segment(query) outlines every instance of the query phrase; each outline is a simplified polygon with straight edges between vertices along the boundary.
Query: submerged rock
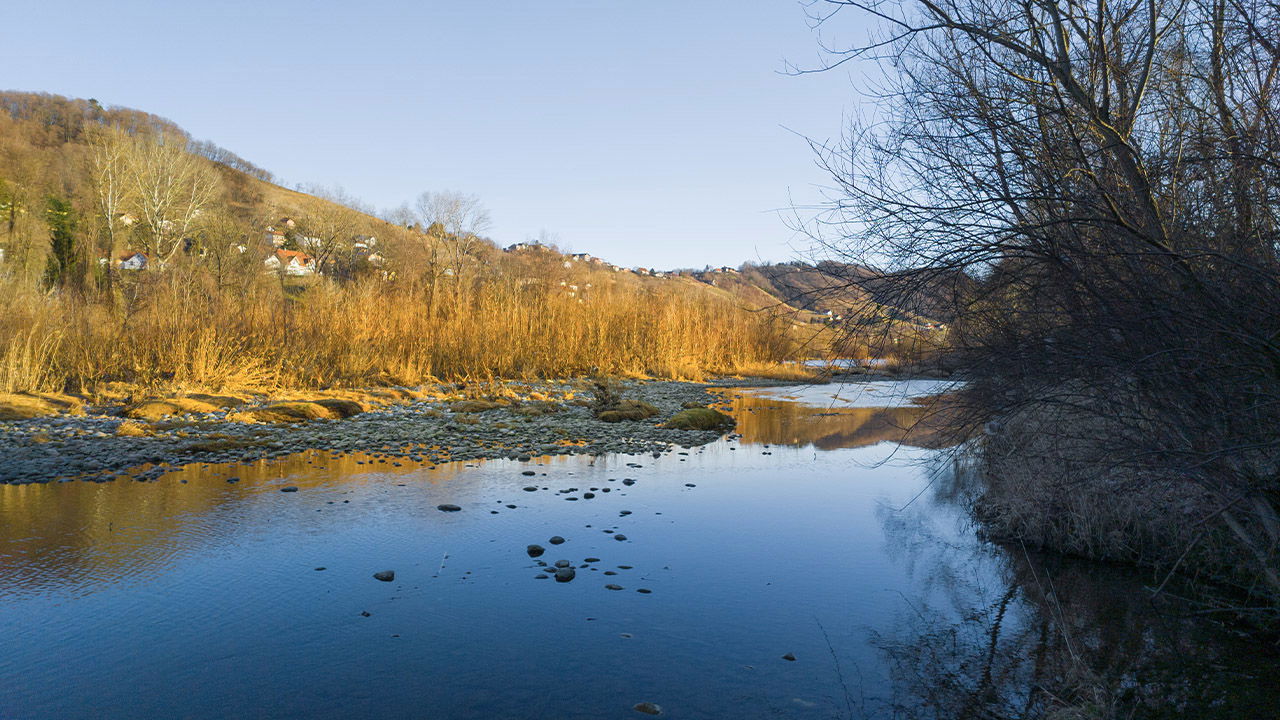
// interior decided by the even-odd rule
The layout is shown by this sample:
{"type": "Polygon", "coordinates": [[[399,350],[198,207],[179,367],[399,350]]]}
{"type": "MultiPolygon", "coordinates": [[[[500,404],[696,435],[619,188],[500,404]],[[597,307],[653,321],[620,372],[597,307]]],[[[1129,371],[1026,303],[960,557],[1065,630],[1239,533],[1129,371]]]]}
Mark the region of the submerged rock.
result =
{"type": "Polygon", "coordinates": [[[549,539],[548,543],[555,545],[559,545],[564,543],[567,541],[563,537],[556,535],[558,536],[553,536],[549,539]]]}
{"type": "Polygon", "coordinates": [[[437,509],[444,512],[456,512],[462,509],[459,505],[451,504],[445,503],[447,504],[441,504],[437,506],[437,509]]]}
{"type": "Polygon", "coordinates": [[[527,546],[526,551],[529,556],[533,558],[539,557],[545,552],[545,548],[536,544],[531,544],[527,546]]]}
{"type": "Polygon", "coordinates": [[[574,579],[576,575],[576,570],[572,567],[564,567],[556,570],[555,575],[556,582],[568,582],[574,579]]]}
{"type": "Polygon", "coordinates": [[[392,582],[395,578],[395,572],[391,570],[385,570],[374,573],[373,576],[377,580],[385,582],[392,582]]]}
{"type": "Polygon", "coordinates": [[[650,702],[642,702],[633,706],[633,710],[644,714],[657,716],[663,713],[661,706],[650,702]]]}

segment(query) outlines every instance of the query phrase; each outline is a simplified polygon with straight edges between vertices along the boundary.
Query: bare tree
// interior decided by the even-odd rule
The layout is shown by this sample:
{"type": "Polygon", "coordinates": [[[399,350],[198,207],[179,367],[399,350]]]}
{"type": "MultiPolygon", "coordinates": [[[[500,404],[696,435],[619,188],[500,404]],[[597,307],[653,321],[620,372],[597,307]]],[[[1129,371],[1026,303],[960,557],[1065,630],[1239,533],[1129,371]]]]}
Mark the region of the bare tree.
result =
{"type": "Polygon", "coordinates": [[[462,273],[467,260],[480,240],[480,235],[489,229],[491,222],[490,214],[477,197],[454,191],[424,192],[416,200],[415,207],[429,235],[447,242],[449,246],[453,273],[458,275],[462,273]]]}
{"type": "Polygon", "coordinates": [[[219,195],[219,178],[206,160],[186,152],[185,139],[161,134],[154,138],[134,137],[129,149],[128,174],[143,230],[142,237],[144,251],[156,265],[162,265],[173,257],[194,233],[203,213],[219,195]]]}
{"type": "Polygon", "coordinates": [[[342,205],[334,204],[322,204],[309,209],[299,224],[299,246],[315,259],[317,268],[322,269],[332,264],[343,249],[350,249],[352,237],[355,233],[358,226],[358,216],[356,212],[342,205]]]}
{"type": "Polygon", "coordinates": [[[125,210],[132,207],[134,189],[129,177],[132,141],[127,133],[117,127],[101,127],[93,132],[89,140],[93,196],[99,217],[100,237],[99,248],[107,260],[105,271],[108,295],[115,279],[114,264],[121,243],[121,235],[127,231],[133,219],[126,214],[125,210]]]}
{"type": "Polygon", "coordinates": [[[885,289],[900,307],[918,306],[941,285],[959,290],[951,342],[967,376],[975,422],[995,418],[1028,442],[987,442],[988,453],[1040,451],[1000,467],[1034,467],[1038,483],[1020,483],[1030,502],[1000,502],[996,490],[1019,491],[995,476],[990,508],[1015,535],[1084,554],[1130,559],[1202,572],[1280,610],[1280,475],[1280,319],[1270,309],[1280,302],[1280,38],[1280,7],[1262,0],[900,0],[828,0],[810,4],[816,24],[832,23],[842,10],[856,10],[881,22],[881,36],[867,45],[833,53],[831,66],[864,60],[881,63],[888,83],[874,96],[885,112],[881,122],[854,125],[839,146],[817,146],[839,186],[826,211],[807,226],[824,250],[887,268],[885,289]],[[1095,512],[1048,518],[1056,504],[1086,495],[1081,478],[1098,478],[1095,512]],[[1181,529],[1202,526],[1221,552],[1194,551],[1181,529]],[[1108,512],[1132,502],[1141,517],[1108,512]],[[1152,532],[1139,542],[1131,533],[1140,525],[1152,532]],[[1173,501],[1184,514],[1173,516],[1164,505],[1173,501]]]}

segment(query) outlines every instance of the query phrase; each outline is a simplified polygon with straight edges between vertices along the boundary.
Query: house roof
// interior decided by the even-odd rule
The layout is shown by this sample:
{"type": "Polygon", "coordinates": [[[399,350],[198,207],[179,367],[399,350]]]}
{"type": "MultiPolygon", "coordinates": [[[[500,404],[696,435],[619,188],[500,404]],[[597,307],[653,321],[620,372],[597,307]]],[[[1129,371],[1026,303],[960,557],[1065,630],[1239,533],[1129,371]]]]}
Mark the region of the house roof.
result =
{"type": "Polygon", "coordinates": [[[312,262],[313,258],[305,253],[300,251],[296,251],[281,249],[275,250],[275,256],[283,262],[295,259],[301,264],[308,264],[312,262]]]}
{"type": "Polygon", "coordinates": [[[117,259],[120,261],[126,261],[133,258],[137,256],[141,256],[144,260],[148,259],[145,253],[140,252],[136,251],[129,251],[120,255],[117,259]]]}

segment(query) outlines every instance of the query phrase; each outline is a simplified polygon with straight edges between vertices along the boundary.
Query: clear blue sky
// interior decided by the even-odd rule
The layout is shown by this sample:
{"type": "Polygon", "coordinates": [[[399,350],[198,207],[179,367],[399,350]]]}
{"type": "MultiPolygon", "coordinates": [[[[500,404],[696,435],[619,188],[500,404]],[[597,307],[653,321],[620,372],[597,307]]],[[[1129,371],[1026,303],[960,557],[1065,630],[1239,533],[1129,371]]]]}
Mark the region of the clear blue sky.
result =
{"type": "Polygon", "coordinates": [[[782,76],[783,61],[812,66],[819,62],[818,40],[796,0],[508,0],[439,2],[404,0],[210,0],[203,2],[144,0],[11,0],[0,23],[0,65],[5,89],[43,91],[143,109],[172,119],[200,139],[209,139],[276,173],[286,183],[336,184],[378,208],[393,207],[425,190],[454,189],[479,195],[493,214],[492,236],[500,243],[515,242],[546,228],[574,251],[594,253],[618,263],[668,268],[791,259],[797,240],[773,211],[795,202],[812,203],[825,178],[798,132],[822,139],[836,136],[858,97],[848,72],[782,76]]]}

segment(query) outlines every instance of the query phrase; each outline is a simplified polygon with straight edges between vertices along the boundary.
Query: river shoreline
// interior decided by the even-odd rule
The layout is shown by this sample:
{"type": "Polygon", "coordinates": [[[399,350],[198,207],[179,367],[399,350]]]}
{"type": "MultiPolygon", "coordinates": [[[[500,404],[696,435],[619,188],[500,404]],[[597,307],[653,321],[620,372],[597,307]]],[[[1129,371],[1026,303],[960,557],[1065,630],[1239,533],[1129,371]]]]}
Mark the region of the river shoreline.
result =
{"type": "MultiPolygon", "coordinates": [[[[451,461],[610,453],[642,454],[707,444],[724,435],[722,431],[675,430],[659,427],[685,406],[715,404],[717,388],[782,385],[788,381],[753,378],[724,378],[705,383],[657,380],[621,382],[622,395],[654,406],[659,414],[643,421],[602,422],[593,415],[582,393],[582,380],[500,383],[519,388],[522,397],[553,398],[532,403],[518,399],[484,411],[450,396],[389,404],[345,418],[283,423],[246,423],[235,419],[244,413],[230,410],[185,414],[142,425],[115,412],[58,415],[0,422],[0,485],[79,480],[98,482],[117,480],[151,481],[190,464],[251,463],[313,450],[348,454],[366,453],[391,462],[429,466],[451,461]],[[145,432],[136,435],[124,431],[141,426],[145,432]]],[[[828,382],[880,379],[877,374],[842,376],[828,382]]]]}

